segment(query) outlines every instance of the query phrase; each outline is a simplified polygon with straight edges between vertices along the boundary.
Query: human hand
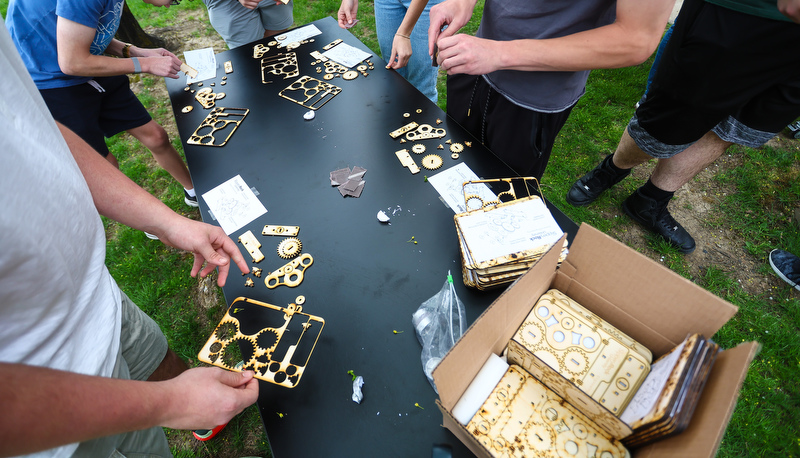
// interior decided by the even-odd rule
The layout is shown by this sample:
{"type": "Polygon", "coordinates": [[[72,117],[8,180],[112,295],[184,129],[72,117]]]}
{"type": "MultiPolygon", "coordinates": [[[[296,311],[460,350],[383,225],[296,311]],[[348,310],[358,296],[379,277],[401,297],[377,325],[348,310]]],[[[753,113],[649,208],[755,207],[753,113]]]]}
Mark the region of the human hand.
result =
{"type": "Polygon", "coordinates": [[[789,18],[796,23],[800,23],[800,0],[778,0],[778,8],[781,13],[789,18]]]}
{"type": "Polygon", "coordinates": [[[413,52],[410,39],[399,35],[395,35],[393,41],[391,54],[386,68],[398,69],[406,66],[413,52]]]}
{"type": "Polygon", "coordinates": [[[431,57],[435,57],[434,46],[440,38],[454,35],[471,19],[476,2],[476,0],[448,0],[433,6],[430,10],[430,22],[428,34],[429,54],[431,57]]]}
{"type": "Polygon", "coordinates": [[[176,377],[163,382],[147,382],[151,383],[161,383],[170,390],[169,402],[159,422],[161,426],[177,429],[210,429],[227,423],[236,415],[255,402],[258,398],[258,383],[252,371],[233,372],[214,367],[198,367],[186,371],[176,377]]]}
{"type": "Polygon", "coordinates": [[[342,0],[337,16],[339,25],[341,28],[348,29],[352,27],[357,21],[356,17],[358,8],[358,0],[342,0]]]}
{"type": "Polygon", "coordinates": [[[475,75],[481,75],[490,73],[499,69],[500,65],[501,52],[497,47],[498,42],[463,34],[459,34],[451,37],[442,38],[438,43],[438,63],[449,75],[461,73],[475,75]]]}
{"type": "Polygon", "coordinates": [[[239,0],[240,4],[246,8],[252,10],[253,10],[257,7],[260,2],[260,0],[239,0]]]}
{"type": "Polygon", "coordinates": [[[215,267],[219,269],[217,284],[221,287],[225,285],[230,266],[230,259],[236,264],[242,273],[249,273],[249,268],[237,246],[224,232],[220,227],[181,217],[176,214],[176,218],[165,225],[165,230],[156,234],[163,243],[173,247],[192,252],[194,256],[194,261],[191,273],[192,278],[199,274],[202,278],[212,272],[215,267]]]}

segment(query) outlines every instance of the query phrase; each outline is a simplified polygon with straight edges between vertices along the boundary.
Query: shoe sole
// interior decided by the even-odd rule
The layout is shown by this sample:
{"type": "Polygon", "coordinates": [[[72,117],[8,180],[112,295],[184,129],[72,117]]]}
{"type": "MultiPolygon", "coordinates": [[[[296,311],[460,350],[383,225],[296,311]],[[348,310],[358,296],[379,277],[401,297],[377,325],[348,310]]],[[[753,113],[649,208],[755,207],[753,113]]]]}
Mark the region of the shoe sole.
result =
{"type": "Polygon", "coordinates": [[[185,204],[191,207],[195,207],[195,208],[199,207],[199,202],[190,200],[187,198],[184,199],[185,204]]]}
{"type": "Polygon", "coordinates": [[[622,207],[624,211],[630,218],[649,232],[657,235],[669,243],[681,253],[684,254],[689,254],[696,250],[696,245],[690,249],[685,249],[675,244],[665,237],[649,228],[649,226],[641,221],[633,212],[629,210],[627,205],[627,201],[623,201],[622,207]]]}
{"type": "Polygon", "coordinates": [[[772,257],[770,252],[769,261],[770,265],[775,273],[780,277],[778,278],[780,278],[791,286],[798,290],[800,290],[800,284],[794,282],[784,275],[775,265],[772,260],[772,257]]]}
{"type": "Polygon", "coordinates": [[[576,202],[569,198],[569,193],[565,198],[566,202],[573,206],[578,207],[582,207],[590,204],[596,201],[597,199],[598,198],[594,199],[583,202],[576,202]]]}

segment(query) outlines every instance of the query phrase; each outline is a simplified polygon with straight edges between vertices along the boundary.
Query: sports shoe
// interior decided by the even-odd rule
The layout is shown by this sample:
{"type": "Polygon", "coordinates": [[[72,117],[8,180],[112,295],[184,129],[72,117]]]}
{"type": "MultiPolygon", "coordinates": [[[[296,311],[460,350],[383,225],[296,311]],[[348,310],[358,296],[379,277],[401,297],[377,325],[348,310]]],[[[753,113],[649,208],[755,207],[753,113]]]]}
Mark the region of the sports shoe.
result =
{"type": "Polygon", "coordinates": [[[184,201],[188,206],[195,207],[199,207],[199,202],[198,204],[197,196],[190,196],[187,190],[185,188],[184,191],[184,201]]]}
{"type": "Polygon", "coordinates": [[[668,200],[664,202],[659,202],[643,195],[640,187],[622,203],[623,210],[634,220],[650,231],[659,235],[677,248],[679,252],[686,254],[693,252],[696,247],[695,241],[691,236],[671,215],[667,209],[668,200]]]}
{"type": "Polygon", "coordinates": [[[770,264],[773,269],[780,278],[788,283],[796,289],[800,290],[800,257],[794,255],[784,250],[775,249],[770,252],[769,259],[770,264]]]}
{"type": "Polygon", "coordinates": [[[197,440],[202,441],[206,441],[211,439],[217,435],[228,423],[215,427],[213,430],[197,430],[193,431],[193,435],[197,440]]]}
{"type": "Polygon", "coordinates": [[[612,160],[613,154],[610,154],[599,164],[592,170],[576,181],[569,190],[566,196],[566,201],[574,206],[583,206],[591,203],[597,199],[604,191],[610,188],[629,175],[631,171],[630,169],[619,174],[611,168],[608,162],[612,160]]]}
{"type": "Polygon", "coordinates": [[[147,238],[148,238],[152,240],[159,240],[159,237],[156,235],[151,233],[145,232],[144,232],[147,238]]]}

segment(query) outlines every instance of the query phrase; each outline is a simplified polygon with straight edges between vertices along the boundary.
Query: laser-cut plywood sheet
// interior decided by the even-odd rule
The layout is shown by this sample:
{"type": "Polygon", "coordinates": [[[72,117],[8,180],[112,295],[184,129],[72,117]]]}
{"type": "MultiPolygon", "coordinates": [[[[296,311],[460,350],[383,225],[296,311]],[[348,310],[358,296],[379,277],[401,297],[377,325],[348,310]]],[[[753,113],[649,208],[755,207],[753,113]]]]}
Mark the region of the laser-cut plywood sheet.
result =
{"type": "Polygon", "coordinates": [[[297,386],[303,375],[325,323],[322,318],[304,313],[300,304],[305,300],[300,296],[295,302],[284,308],[251,299],[241,297],[234,300],[226,314],[197,356],[201,361],[230,370],[253,370],[258,379],[289,388],[297,386]]]}
{"type": "Polygon", "coordinates": [[[569,457],[620,458],[631,457],[627,449],[555,393],[518,366],[511,365],[490,396],[468,424],[467,429],[492,456],[500,458],[547,457],[560,458],[569,457]]]}

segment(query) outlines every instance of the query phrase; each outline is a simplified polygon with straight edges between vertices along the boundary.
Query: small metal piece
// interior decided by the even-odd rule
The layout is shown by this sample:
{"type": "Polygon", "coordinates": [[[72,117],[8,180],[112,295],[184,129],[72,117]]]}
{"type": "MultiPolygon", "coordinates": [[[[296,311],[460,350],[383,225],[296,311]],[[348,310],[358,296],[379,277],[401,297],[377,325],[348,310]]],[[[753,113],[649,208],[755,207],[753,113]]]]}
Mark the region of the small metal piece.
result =
{"type": "Polygon", "coordinates": [[[223,81],[219,84],[222,86],[226,85],[227,83],[227,81],[223,81]]]}
{"type": "Polygon", "coordinates": [[[425,152],[427,150],[426,149],[425,145],[421,144],[416,144],[412,146],[411,150],[416,154],[421,154],[425,152]]]}
{"type": "Polygon", "coordinates": [[[358,72],[351,70],[342,74],[342,78],[346,80],[352,80],[357,78],[358,76],[358,72]]]}
{"type": "Polygon", "coordinates": [[[455,160],[459,159],[460,156],[459,153],[457,153],[453,152],[452,154],[451,152],[451,158],[455,160]]]}
{"type": "Polygon", "coordinates": [[[424,167],[429,170],[433,170],[437,169],[441,167],[443,163],[443,161],[441,157],[435,154],[431,154],[422,158],[421,162],[424,167]]]}
{"type": "Polygon", "coordinates": [[[220,79],[223,81],[227,80],[227,76],[224,76],[220,79]]]}
{"type": "Polygon", "coordinates": [[[245,282],[245,286],[248,287],[254,287],[254,281],[249,277],[248,276],[245,282]]]}
{"type": "Polygon", "coordinates": [[[202,87],[203,86],[203,82],[199,82],[197,85],[198,87],[202,87]]]}
{"type": "Polygon", "coordinates": [[[296,238],[288,238],[280,242],[280,243],[277,247],[277,253],[281,258],[288,259],[292,258],[296,256],[301,252],[302,248],[302,244],[300,240],[296,238]]]}
{"type": "Polygon", "coordinates": [[[398,158],[403,166],[408,168],[411,172],[413,174],[419,173],[420,169],[409,154],[407,149],[403,149],[395,152],[395,153],[398,158]]]}
{"type": "Polygon", "coordinates": [[[210,85],[212,87],[216,86],[215,85],[215,82],[211,82],[210,85]]]}
{"type": "MultiPolygon", "coordinates": [[[[226,74],[229,74],[233,72],[232,62],[230,61],[226,61],[224,64],[224,70],[226,74]]],[[[227,77],[223,77],[224,80],[227,77]]]]}
{"type": "Polygon", "coordinates": [[[297,236],[299,232],[300,226],[272,225],[265,225],[262,231],[262,235],[269,235],[291,237],[297,236]]]}
{"type": "Polygon", "coordinates": [[[301,295],[295,299],[295,303],[298,305],[303,305],[305,302],[305,297],[301,295]]]}
{"type": "Polygon", "coordinates": [[[239,236],[238,241],[244,245],[247,250],[251,255],[254,263],[258,263],[264,259],[264,255],[263,255],[258,248],[262,245],[258,241],[252,231],[248,231],[239,236]]]}
{"type": "Polygon", "coordinates": [[[412,130],[417,128],[419,126],[416,122],[412,122],[394,131],[389,134],[392,138],[396,138],[412,130]]]}
{"type": "Polygon", "coordinates": [[[273,40],[269,42],[266,44],[269,46],[275,46],[279,43],[277,41],[273,40]]]}
{"type": "Polygon", "coordinates": [[[193,109],[193,107],[189,105],[186,106],[182,108],[184,109],[180,110],[184,113],[188,113],[192,111],[193,109]]]}
{"type": "Polygon", "coordinates": [[[460,143],[456,143],[458,142],[451,144],[449,149],[450,149],[451,152],[458,153],[462,152],[464,149],[463,145],[460,143]]]}
{"type": "Polygon", "coordinates": [[[406,142],[405,138],[401,138],[400,141],[400,143],[406,143],[407,141],[406,142]]]}

